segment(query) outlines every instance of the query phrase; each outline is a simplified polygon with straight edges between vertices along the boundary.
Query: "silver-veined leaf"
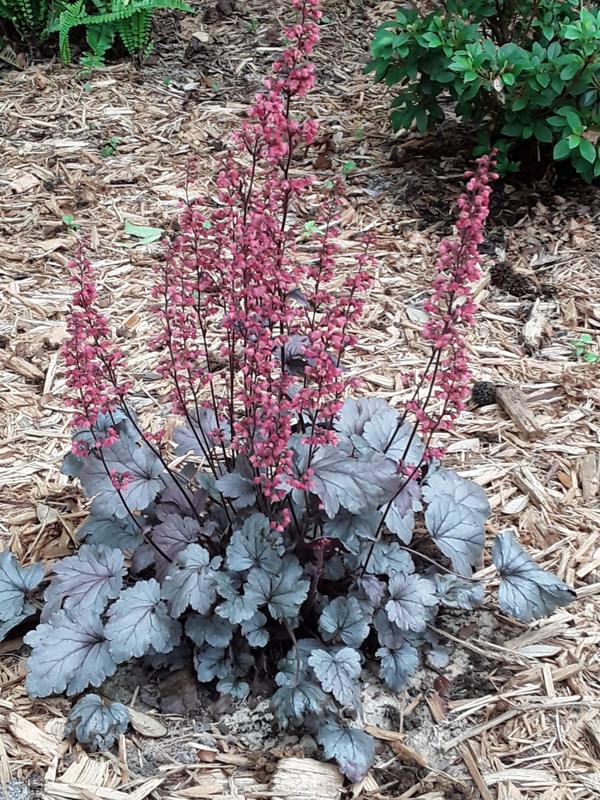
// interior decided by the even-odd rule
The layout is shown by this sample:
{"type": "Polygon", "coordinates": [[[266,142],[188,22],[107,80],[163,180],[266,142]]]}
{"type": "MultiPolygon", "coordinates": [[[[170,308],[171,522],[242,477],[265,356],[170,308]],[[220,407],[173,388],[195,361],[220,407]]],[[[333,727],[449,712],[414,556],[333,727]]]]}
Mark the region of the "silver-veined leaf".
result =
{"type": "Polygon", "coordinates": [[[351,706],[355,704],[357,699],[357,681],[361,672],[361,664],[359,652],[346,646],[336,651],[331,651],[320,649],[314,649],[308,659],[308,663],[312,668],[323,690],[333,695],[340,704],[351,706]]]}
{"type": "Polygon", "coordinates": [[[36,698],[65,692],[69,695],[78,694],[90,685],[99,686],[116,671],[116,663],[110,652],[100,616],[97,612],[86,609],[57,611],[47,623],[42,623],[25,637],[24,642],[33,648],[27,663],[26,687],[29,694],[36,698]]]}
{"type": "Polygon", "coordinates": [[[192,543],[180,552],[175,563],[171,565],[164,580],[162,588],[162,597],[167,601],[170,613],[174,618],[178,618],[190,607],[201,614],[206,614],[211,608],[216,599],[216,573],[221,564],[221,559],[218,557],[211,559],[207,550],[198,544],[192,543]]]}
{"type": "Polygon", "coordinates": [[[524,623],[550,615],[559,607],[565,606],[575,598],[575,592],[558,578],[539,567],[523,549],[509,530],[497,534],[492,551],[492,559],[500,575],[499,604],[502,610],[524,623]]]}
{"type": "Polygon", "coordinates": [[[324,754],[327,759],[336,761],[344,775],[354,782],[361,780],[367,773],[374,760],[374,741],[370,735],[356,728],[347,728],[332,720],[320,724],[317,733],[317,739],[324,749],[324,754]]]}
{"type": "Polygon", "coordinates": [[[435,592],[435,585],[431,580],[414,575],[406,575],[398,574],[391,577],[388,584],[390,599],[385,606],[388,617],[400,630],[419,632],[425,630],[427,623],[431,617],[431,608],[436,605],[438,601],[435,592]]]}
{"type": "Polygon", "coordinates": [[[419,664],[418,651],[414,645],[405,639],[397,648],[382,647],[377,650],[375,656],[380,659],[380,676],[389,687],[395,691],[400,691],[404,689],[410,677],[414,676],[419,664]]]}
{"type": "Polygon", "coordinates": [[[108,608],[108,620],[105,630],[112,656],[119,663],[135,657],[141,657],[152,648],[158,652],[168,652],[173,649],[179,640],[181,629],[179,623],[169,617],[165,604],[160,598],[160,586],[156,580],[141,581],[123,592],[118,600],[108,608]]]}
{"type": "Polygon", "coordinates": [[[9,621],[13,618],[22,614],[28,594],[33,591],[44,578],[44,568],[41,562],[27,567],[22,567],[14,556],[6,550],[0,553],[0,621],[9,621]]]}
{"type": "Polygon", "coordinates": [[[82,545],[76,554],[58,561],[53,568],[54,574],[51,582],[43,594],[47,604],[42,615],[42,621],[46,621],[62,604],[66,608],[77,610],[84,609],[102,612],[109,600],[117,598],[120,593],[125,572],[123,553],[119,549],[103,546],[82,545]]]}
{"type": "Polygon", "coordinates": [[[256,604],[254,608],[258,608],[266,604],[272,617],[278,620],[287,620],[294,619],[297,615],[308,594],[309,582],[304,576],[304,569],[295,557],[288,555],[283,559],[280,573],[276,576],[261,569],[254,569],[249,572],[245,594],[248,599],[256,604]]]}
{"type": "Polygon", "coordinates": [[[324,607],[319,620],[319,627],[327,641],[338,639],[350,647],[359,647],[369,634],[369,620],[357,599],[353,597],[348,598],[338,597],[324,607]]]}
{"type": "Polygon", "coordinates": [[[450,494],[443,494],[433,498],[425,513],[425,524],[439,550],[450,559],[455,570],[462,575],[470,576],[474,565],[480,561],[483,551],[485,536],[485,523],[480,513],[471,509],[466,505],[460,505],[450,494]]]}
{"type": "Polygon", "coordinates": [[[79,742],[88,746],[91,751],[105,751],[110,749],[121,734],[125,732],[128,726],[130,717],[127,708],[119,702],[107,702],[95,694],[85,694],[72,708],[68,716],[64,732],[68,735],[74,733],[79,742]]]}

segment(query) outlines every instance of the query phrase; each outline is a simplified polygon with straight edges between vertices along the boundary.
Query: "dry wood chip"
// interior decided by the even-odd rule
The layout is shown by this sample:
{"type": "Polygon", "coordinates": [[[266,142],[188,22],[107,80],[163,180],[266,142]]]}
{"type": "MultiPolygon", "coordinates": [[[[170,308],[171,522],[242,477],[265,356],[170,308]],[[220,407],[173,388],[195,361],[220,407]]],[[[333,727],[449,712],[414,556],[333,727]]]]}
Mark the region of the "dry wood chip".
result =
{"type": "Polygon", "coordinates": [[[25,748],[33,750],[42,756],[47,764],[67,746],[63,743],[59,742],[55,737],[43,731],[36,725],[24,717],[14,712],[7,714],[8,728],[10,732],[25,748]]]}
{"type": "Polygon", "coordinates": [[[427,759],[419,753],[404,743],[405,736],[399,733],[379,728],[373,725],[365,725],[365,731],[376,738],[387,742],[394,753],[403,759],[417,764],[422,767],[427,767],[428,763],[427,759]]]}
{"type": "Polygon", "coordinates": [[[543,435],[543,433],[534,415],[529,408],[524,394],[518,387],[499,387],[496,391],[496,395],[498,402],[520,431],[528,440],[533,440],[543,435]]]}
{"type": "Polygon", "coordinates": [[[464,746],[459,748],[463,759],[476,786],[482,799],[483,800],[494,800],[487,786],[478,766],[477,761],[471,747],[470,747],[468,743],[464,746]]]}
{"type": "Polygon", "coordinates": [[[343,782],[339,770],[331,764],[321,762],[311,759],[285,758],[280,760],[273,776],[271,788],[273,800],[338,800],[342,794],[343,782]]]}
{"type": "Polygon", "coordinates": [[[68,784],[56,781],[46,781],[44,785],[44,795],[51,800],[131,800],[131,794],[120,790],[109,788],[96,786],[92,784],[68,784]]]}
{"type": "Polygon", "coordinates": [[[9,184],[9,189],[15,194],[22,194],[36,187],[40,182],[38,177],[30,173],[24,173],[9,184]]]}
{"type": "Polygon", "coordinates": [[[136,709],[129,708],[130,720],[131,725],[136,732],[145,737],[152,738],[160,738],[168,734],[168,729],[166,725],[154,715],[147,714],[136,709]]]}
{"type": "Polygon", "coordinates": [[[44,380],[44,374],[40,369],[28,361],[18,356],[0,352],[0,366],[12,371],[30,380],[44,380]]]}

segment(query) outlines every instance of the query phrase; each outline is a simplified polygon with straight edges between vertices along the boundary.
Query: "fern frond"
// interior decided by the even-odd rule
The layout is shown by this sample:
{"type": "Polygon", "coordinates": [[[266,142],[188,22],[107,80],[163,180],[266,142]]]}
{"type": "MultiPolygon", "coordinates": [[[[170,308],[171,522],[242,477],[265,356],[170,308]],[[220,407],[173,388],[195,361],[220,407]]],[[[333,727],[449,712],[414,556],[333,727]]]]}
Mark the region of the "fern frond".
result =
{"type": "Polygon", "coordinates": [[[0,0],[0,17],[11,21],[18,31],[22,33],[31,32],[41,34],[45,27],[48,11],[48,0],[0,0]]]}
{"type": "Polygon", "coordinates": [[[94,25],[86,28],[86,40],[91,49],[91,52],[83,54],[80,60],[86,72],[90,72],[94,69],[103,66],[106,53],[113,44],[116,31],[112,25],[94,25]]]}
{"type": "Polygon", "coordinates": [[[71,59],[71,52],[69,38],[70,32],[73,28],[82,24],[83,16],[82,12],[84,0],[76,0],[76,2],[70,4],[63,8],[58,17],[52,21],[48,28],[49,32],[58,32],[59,36],[59,51],[61,59],[64,63],[70,63],[71,59]]]}
{"type": "Polygon", "coordinates": [[[151,12],[144,10],[137,12],[127,19],[117,23],[117,30],[126,48],[130,54],[139,53],[143,51],[147,46],[150,38],[151,12]]]}

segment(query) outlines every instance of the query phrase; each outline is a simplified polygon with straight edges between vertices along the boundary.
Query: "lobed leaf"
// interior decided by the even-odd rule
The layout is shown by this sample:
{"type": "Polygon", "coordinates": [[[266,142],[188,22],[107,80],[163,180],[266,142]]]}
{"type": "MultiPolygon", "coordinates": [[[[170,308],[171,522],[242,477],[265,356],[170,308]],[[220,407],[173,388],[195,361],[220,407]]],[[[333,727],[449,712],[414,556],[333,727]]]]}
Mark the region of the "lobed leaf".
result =
{"type": "Polygon", "coordinates": [[[199,682],[208,683],[215,678],[225,679],[231,672],[231,665],[228,661],[226,654],[225,649],[212,647],[211,645],[206,644],[197,649],[194,655],[194,664],[199,682]]]}
{"type": "Polygon", "coordinates": [[[392,461],[377,453],[360,458],[348,455],[338,448],[331,446],[323,446],[318,449],[311,463],[312,477],[311,490],[320,500],[329,519],[333,519],[342,507],[354,514],[362,513],[377,506],[394,487],[397,483],[396,466],[392,461]]]}
{"type": "Polygon", "coordinates": [[[358,449],[364,450],[363,442],[371,449],[384,455],[399,465],[408,465],[415,466],[419,465],[423,457],[425,448],[413,425],[404,423],[399,426],[400,414],[392,408],[388,407],[379,410],[365,423],[361,439],[353,439],[358,449]]]}
{"type": "Polygon", "coordinates": [[[229,676],[218,681],[216,687],[219,693],[227,695],[239,700],[243,700],[249,695],[250,687],[248,683],[235,676],[229,676]]]}
{"type": "Polygon", "coordinates": [[[312,668],[323,690],[333,695],[337,701],[343,705],[351,706],[355,704],[358,696],[357,687],[357,680],[361,672],[361,663],[359,653],[353,649],[346,647],[334,652],[316,648],[308,658],[308,663],[312,668]]]}
{"type": "Polygon", "coordinates": [[[193,614],[186,619],[185,626],[185,633],[197,646],[201,646],[206,643],[216,648],[224,648],[228,646],[233,636],[234,627],[227,621],[214,614],[205,617],[198,614],[193,614]]]}
{"type": "Polygon", "coordinates": [[[449,608],[471,610],[475,609],[483,603],[485,592],[483,584],[473,581],[466,580],[454,575],[449,574],[435,575],[436,588],[437,594],[440,601],[443,605],[449,608]]]}
{"type": "Polygon", "coordinates": [[[216,573],[221,564],[221,558],[216,557],[211,560],[208,551],[198,544],[189,544],[178,556],[176,562],[171,565],[164,580],[162,587],[162,597],[167,601],[170,613],[174,618],[178,618],[190,607],[202,614],[208,613],[217,597],[216,586],[216,573]]]}
{"type": "Polygon", "coordinates": [[[526,623],[552,614],[557,608],[568,604],[577,596],[572,589],[556,577],[539,567],[523,549],[509,530],[496,535],[492,551],[492,559],[501,577],[499,593],[499,602],[500,608],[520,621],[526,623]]]}
{"type": "Polygon", "coordinates": [[[375,576],[366,573],[366,574],[358,579],[358,585],[371,604],[375,607],[379,607],[387,589],[387,585],[375,576]]]}
{"type": "Polygon", "coordinates": [[[420,501],[421,489],[417,481],[402,478],[402,488],[390,503],[385,519],[385,524],[389,531],[397,535],[404,544],[410,544],[413,535],[414,523],[414,512],[423,508],[420,501]]]}
{"type": "Polygon", "coordinates": [[[319,618],[319,627],[327,641],[338,639],[350,647],[359,647],[369,634],[369,621],[357,599],[352,597],[348,598],[338,597],[325,606],[319,618]]]}
{"type": "Polygon", "coordinates": [[[261,569],[252,569],[249,574],[245,592],[247,599],[255,604],[255,609],[266,604],[272,617],[277,620],[293,620],[298,614],[301,606],[308,594],[309,582],[304,576],[304,570],[295,556],[288,555],[282,560],[280,573],[276,576],[261,569]]]}
{"type": "Polygon", "coordinates": [[[391,410],[389,404],[383,398],[373,397],[364,397],[362,398],[349,398],[345,400],[334,426],[337,431],[348,436],[356,435],[362,436],[365,425],[375,414],[382,411],[391,410]]]}
{"type": "Polygon", "coordinates": [[[73,443],[84,443],[90,452],[90,456],[84,457],[75,456],[71,451],[64,457],[60,472],[70,477],[79,478],[84,462],[89,458],[95,458],[95,451],[98,444],[102,444],[110,433],[116,432],[120,438],[129,438],[135,440],[138,435],[134,425],[125,412],[119,408],[115,408],[110,413],[100,412],[94,425],[76,430],[73,436],[73,443]]]}
{"type": "Polygon", "coordinates": [[[490,506],[483,488],[475,482],[461,477],[456,471],[439,468],[428,475],[427,480],[422,490],[424,499],[429,503],[442,494],[450,494],[457,504],[465,506],[477,513],[486,521],[490,513],[490,506]]]}
{"type": "Polygon", "coordinates": [[[0,620],[0,642],[2,642],[7,636],[10,631],[22,624],[27,619],[34,615],[38,609],[32,604],[25,601],[21,613],[5,621],[0,620]]]}
{"type": "Polygon", "coordinates": [[[186,518],[189,517],[195,519],[204,512],[209,493],[203,489],[192,488],[191,482],[185,488],[185,495],[181,486],[174,482],[169,484],[165,490],[160,494],[160,501],[156,509],[156,515],[161,521],[165,521],[170,514],[186,518]]]}
{"type": "Polygon", "coordinates": [[[237,576],[232,577],[232,574],[221,573],[216,576],[216,581],[217,591],[225,599],[215,609],[217,614],[234,624],[238,624],[251,619],[257,611],[259,603],[258,599],[255,595],[248,591],[242,593],[241,588],[241,579],[237,576]]]}
{"type": "Polygon", "coordinates": [[[365,776],[374,760],[374,742],[371,736],[357,728],[347,728],[331,720],[320,724],[317,731],[317,740],[323,747],[325,757],[329,760],[335,760],[339,765],[342,772],[350,781],[357,782],[365,776]]]}
{"type": "Polygon", "coordinates": [[[419,664],[419,658],[417,649],[411,642],[405,640],[397,647],[391,648],[384,646],[378,649],[375,654],[380,660],[380,676],[393,691],[400,691],[404,689],[410,677],[415,674],[419,664]]]}
{"type": "Polygon", "coordinates": [[[256,500],[256,488],[252,477],[246,476],[237,471],[227,473],[220,477],[215,483],[216,487],[225,497],[230,498],[234,501],[234,505],[239,509],[245,508],[254,504],[256,500]]]}
{"type": "Polygon", "coordinates": [[[109,600],[117,598],[120,594],[125,570],[122,551],[101,545],[97,546],[83,545],[75,555],[63,559],[54,565],[54,577],[44,593],[44,598],[47,604],[42,613],[42,621],[47,620],[62,604],[63,608],[76,610],[87,609],[93,611],[102,612],[109,600]]]}
{"type": "Polygon", "coordinates": [[[203,457],[214,448],[220,439],[227,444],[231,438],[229,426],[225,420],[218,421],[213,409],[207,408],[201,408],[198,413],[190,414],[186,424],[175,429],[173,436],[173,440],[177,446],[175,451],[179,456],[190,452],[203,457]]]}
{"type": "Polygon", "coordinates": [[[250,619],[242,622],[241,627],[241,631],[250,646],[264,648],[268,643],[270,636],[268,629],[266,628],[267,618],[262,612],[257,611],[250,619]]]}
{"type": "Polygon", "coordinates": [[[281,568],[281,556],[284,552],[281,536],[275,534],[271,531],[269,519],[263,515],[258,513],[252,515],[245,521],[241,530],[234,531],[227,549],[227,565],[231,570],[242,571],[249,570],[254,567],[261,568],[268,572],[277,573],[281,568]]]}
{"type": "Polygon", "coordinates": [[[128,516],[128,511],[145,510],[154,500],[163,485],[160,479],[164,467],[148,446],[128,438],[123,438],[114,444],[101,449],[102,457],[92,456],[85,459],[79,477],[86,494],[93,498],[91,511],[94,516],[124,518],[128,516]],[[132,478],[119,493],[113,484],[109,474],[113,470],[119,475],[128,474],[132,478]]]}
{"type": "Polygon", "coordinates": [[[333,519],[325,521],[324,528],[324,533],[326,537],[337,539],[342,542],[348,551],[355,554],[359,554],[361,545],[360,540],[374,540],[377,531],[382,518],[382,512],[377,510],[366,512],[362,514],[355,514],[342,510],[333,519]]]}
{"type": "MultiPolygon", "coordinates": [[[[167,514],[163,521],[152,529],[151,536],[152,542],[160,548],[164,554],[173,560],[190,544],[198,541],[203,531],[197,520],[189,517],[185,517],[178,514],[167,514]]],[[[149,544],[144,544],[135,554],[133,564],[134,570],[141,571],[155,563],[156,575],[159,580],[163,580],[169,570],[170,562],[159,553],[149,544]]]]}
{"type": "Polygon", "coordinates": [[[391,621],[383,608],[376,611],[373,620],[375,629],[376,629],[379,643],[383,646],[393,650],[400,648],[410,635],[406,631],[402,631],[396,624],[391,621]]]}
{"type": "Polygon", "coordinates": [[[118,702],[106,702],[96,694],[86,694],[73,707],[68,715],[65,730],[66,735],[74,734],[79,742],[88,746],[91,751],[105,751],[110,749],[121,734],[125,732],[128,726],[130,717],[129,712],[125,706],[118,702]]]}
{"type": "Polygon", "coordinates": [[[23,639],[33,649],[27,663],[26,689],[31,696],[42,697],[66,691],[67,695],[77,694],[90,685],[99,686],[116,671],[116,663],[110,651],[100,616],[97,612],[86,609],[57,611],[47,623],[42,623],[23,639]]]}
{"type": "Polygon", "coordinates": [[[416,632],[424,631],[431,616],[430,608],[436,605],[438,601],[435,592],[435,585],[431,580],[414,575],[407,575],[397,574],[390,578],[388,586],[390,598],[385,607],[389,620],[401,630],[416,632]]]}
{"type": "Polygon", "coordinates": [[[119,663],[135,657],[141,657],[152,648],[158,652],[170,652],[178,642],[180,635],[180,625],[168,615],[166,606],[160,597],[160,586],[156,580],[141,581],[123,592],[118,600],[108,608],[108,620],[105,631],[112,657],[119,663]]]}
{"type": "Polygon", "coordinates": [[[143,541],[143,535],[140,530],[129,517],[122,519],[115,517],[102,517],[90,516],[78,530],[77,535],[80,540],[84,540],[89,544],[97,546],[104,545],[111,548],[118,548],[122,550],[135,550],[143,541]]]}
{"type": "Polygon", "coordinates": [[[0,555],[0,621],[9,621],[23,613],[28,595],[37,587],[44,577],[44,568],[41,562],[27,567],[22,567],[13,555],[7,551],[2,551],[0,555]]]}
{"type": "Polygon", "coordinates": [[[317,684],[308,682],[302,682],[296,686],[284,685],[277,689],[273,695],[271,702],[275,717],[280,726],[285,730],[290,724],[299,725],[310,715],[321,716],[326,708],[329,701],[327,696],[317,684]]]}
{"type": "Polygon", "coordinates": [[[397,542],[377,541],[373,545],[363,544],[358,562],[360,567],[366,566],[365,574],[392,576],[399,573],[410,574],[414,572],[414,563],[409,553],[397,542]]]}
{"type": "Polygon", "coordinates": [[[483,551],[485,536],[485,524],[481,514],[465,505],[458,504],[452,495],[446,494],[434,496],[425,513],[425,524],[439,550],[450,559],[455,570],[462,575],[470,576],[472,572],[472,567],[480,561],[483,551]]]}

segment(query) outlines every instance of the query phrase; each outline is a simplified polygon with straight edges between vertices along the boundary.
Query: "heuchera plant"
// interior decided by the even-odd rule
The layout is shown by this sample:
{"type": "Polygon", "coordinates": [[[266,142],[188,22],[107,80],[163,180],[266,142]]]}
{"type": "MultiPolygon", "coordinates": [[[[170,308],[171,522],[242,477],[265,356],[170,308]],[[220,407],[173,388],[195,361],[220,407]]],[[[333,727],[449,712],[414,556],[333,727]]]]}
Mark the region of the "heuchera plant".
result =
{"type": "MultiPolygon", "coordinates": [[[[318,0],[292,0],[301,20],[287,32],[289,42],[223,159],[216,179],[215,204],[187,199],[181,218],[181,232],[170,248],[153,295],[162,330],[153,340],[161,375],[170,383],[172,411],[181,422],[172,434],[144,429],[136,414],[123,354],[114,346],[107,320],[98,308],[92,267],[81,250],[70,266],[75,289],[65,356],[77,430],[63,472],[78,479],[92,503],[77,553],[54,565],[39,626],[25,637],[31,648],[26,686],[32,696],[77,695],[113,675],[119,664],[142,658],[154,666],[189,652],[199,681],[242,701],[251,691],[271,690],[274,715],[281,726],[307,728],[352,781],[364,776],[374,757],[373,741],[361,728],[361,676],[371,663],[392,691],[401,691],[418,668],[422,649],[438,645],[429,628],[440,608],[471,609],[483,602],[484,588],[471,575],[482,559],[489,506],[482,488],[441,465],[436,432],[447,430],[465,402],[470,380],[464,335],[474,322],[473,283],[479,276],[479,254],[493,178],[491,158],[481,157],[460,198],[456,237],[442,243],[424,337],[432,348],[429,363],[419,378],[405,377],[415,391],[401,410],[376,397],[344,399],[352,385],[342,366],[369,285],[370,239],[358,241],[353,269],[337,266],[341,185],[297,176],[293,155],[315,140],[316,123],[292,114],[292,101],[305,96],[315,79],[309,57],[318,38],[318,0]],[[306,211],[315,192],[321,192],[319,211],[307,226],[306,211]]],[[[550,613],[573,598],[571,589],[536,566],[507,531],[495,537],[494,560],[500,572],[500,608],[525,622],[550,613]]],[[[21,568],[9,553],[0,554],[0,616],[3,634],[34,612],[31,595],[44,578],[41,566],[21,568]]],[[[109,747],[124,727],[124,709],[93,694],[78,700],[68,727],[92,747],[109,747]]]]}

